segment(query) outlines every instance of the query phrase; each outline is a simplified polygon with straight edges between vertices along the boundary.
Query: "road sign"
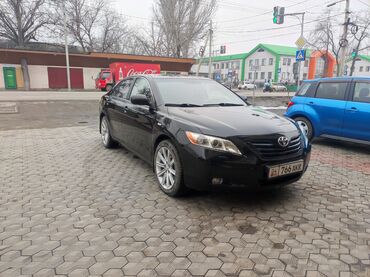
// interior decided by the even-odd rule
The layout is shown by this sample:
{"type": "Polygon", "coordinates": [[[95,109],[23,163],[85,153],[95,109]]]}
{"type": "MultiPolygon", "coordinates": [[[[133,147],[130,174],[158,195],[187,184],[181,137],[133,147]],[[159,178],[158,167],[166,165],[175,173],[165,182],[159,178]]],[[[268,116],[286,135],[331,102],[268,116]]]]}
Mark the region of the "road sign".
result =
{"type": "Polygon", "coordinates": [[[300,50],[296,51],[296,60],[297,62],[301,61],[305,61],[306,55],[306,50],[300,50]]]}
{"type": "Polygon", "coordinates": [[[306,43],[306,41],[304,37],[302,36],[300,36],[295,43],[298,48],[303,48],[306,43]]]}
{"type": "Polygon", "coordinates": [[[221,79],[221,74],[220,73],[216,73],[215,78],[216,81],[220,81],[221,79]]]}

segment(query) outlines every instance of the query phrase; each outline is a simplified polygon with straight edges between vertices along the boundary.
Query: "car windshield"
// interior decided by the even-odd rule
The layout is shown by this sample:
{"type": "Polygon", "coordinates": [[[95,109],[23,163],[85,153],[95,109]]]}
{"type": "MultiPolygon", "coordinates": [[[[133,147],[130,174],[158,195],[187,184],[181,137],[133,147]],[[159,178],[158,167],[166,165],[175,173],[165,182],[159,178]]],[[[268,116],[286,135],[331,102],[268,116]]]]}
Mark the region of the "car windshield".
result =
{"type": "Polygon", "coordinates": [[[170,106],[195,107],[204,106],[211,106],[215,105],[220,106],[246,106],[246,103],[240,98],[222,85],[215,81],[206,79],[182,78],[172,78],[174,79],[166,78],[159,78],[155,80],[158,87],[160,95],[165,105],[170,106]]]}

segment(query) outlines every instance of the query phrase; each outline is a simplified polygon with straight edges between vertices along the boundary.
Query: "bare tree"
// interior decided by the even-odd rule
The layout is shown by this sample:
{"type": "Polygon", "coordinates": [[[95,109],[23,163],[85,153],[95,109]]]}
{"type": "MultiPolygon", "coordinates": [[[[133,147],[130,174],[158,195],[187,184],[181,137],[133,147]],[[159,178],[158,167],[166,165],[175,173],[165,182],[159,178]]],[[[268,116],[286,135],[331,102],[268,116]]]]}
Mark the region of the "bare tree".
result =
{"type": "Polygon", "coordinates": [[[328,56],[330,51],[334,55],[336,63],[336,73],[338,77],[340,66],[340,62],[339,64],[341,46],[339,44],[339,35],[338,33],[339,29],[335,29],[335,26],[341,26],[335,19],[332,15],[331,17],[329,12],[325,15],[317,18],[318,23],[316,25],[314,30],[310,34],[308,41],[309,46],[313,47],[316,51],[320,51],[323,55],[323,57],[325,64],[325,73],[328,69],[328,56]]]}
{"type": "Polygon", "coordinates": [[[134,36],[136,52],[142,54],[158,56],[163,55],[167,52],[164,42],[164,35],[162,29],[152,22],[150,25],[150,28],[144,30],[138,33],[134,36]]]}
{"type": "Polygon", "coordinates": [[[209,28],[209,23],[213,16],[216,9],[217,0],[212,0],[208,2],[200,0],[157,0],[153,7],[154,19],[154,24],[159,28],[160,32],[159,34],[163,34],[164,55],[178,57],[188,57],[196,43],[204,38],[209,28]]]}
{"type": "Polygon", "coordinates": [[[354,31],[353,38],[353,47],[354,45],[352,60],[350,71],[349,75],[352,76],[355,68],[355,65],[358,55],[360,51],[368,48],[370,44],[370,12],[367,12],[369,13],[362,15],[364,16],[359,15],[354,18],[353,22],[358,26],[358,31],[355,33],[354,31]],[[366,43],[365,47],[361,50],[361,46],[364,44],[362,43],[366,43]]]}
{"type": "MultiPolygon", "coordinates": [[[[24,47],[31,41],[36,39],[38,31],[49,23],[49,18],[45,12],[44,7],[46,0],[1,0],[0,5],[0,36],[13,42],[18,47],[24,47]]],[[[26,91],[30,89],[30,81],[27,60],[26,58],[21,58],[21,64],[26,91]]]]}
{"type": "MultiPolygon", "coordinates": [[[[124,18],[110,9],[110,5],[106,5],[106,1],[102,0],[65,0],[65,5],[67,13],[67,28],[73,44],[79,45],[84,52],[94,51],[103,52],[120,52],[123,47],[123,40],[125,40],[129,31],[124,18]]],[[[58,8],[56,13],[58,18],[59,33],[63,34],[63,25],[62,14],[58,8]]]]}

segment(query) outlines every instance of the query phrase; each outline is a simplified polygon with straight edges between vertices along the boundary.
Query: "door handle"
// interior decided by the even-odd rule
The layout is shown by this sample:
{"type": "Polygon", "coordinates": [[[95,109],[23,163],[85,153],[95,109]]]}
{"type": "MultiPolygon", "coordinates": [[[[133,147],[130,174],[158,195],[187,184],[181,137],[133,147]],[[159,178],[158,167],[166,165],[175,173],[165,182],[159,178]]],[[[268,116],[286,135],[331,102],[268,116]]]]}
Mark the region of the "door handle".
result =
{"type": "Polygon", "coordinates": [[[349,109],[347,109],[347,111],[352,112],[358,112],[359,111],[356,107],[352,107],[349,109]]]}
{"type": "Polygon", "coordinates": [[[315,102],[311,101],[307,103],[310,105],[313,105],[314,103],[315,102]]]}

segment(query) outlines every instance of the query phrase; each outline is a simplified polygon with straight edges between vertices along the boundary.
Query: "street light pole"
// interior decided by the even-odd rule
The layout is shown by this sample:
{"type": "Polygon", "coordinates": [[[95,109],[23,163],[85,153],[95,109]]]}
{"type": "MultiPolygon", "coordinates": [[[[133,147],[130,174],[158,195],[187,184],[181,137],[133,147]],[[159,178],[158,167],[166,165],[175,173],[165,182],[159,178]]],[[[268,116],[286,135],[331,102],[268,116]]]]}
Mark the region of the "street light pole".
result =
{"type": "Polygon", "coordinates": [[[68,43],[67,24],[67,17],[65,1],[63,1],[63,5],[64,21],[64,27],[65,45],[66,64],[67,76],[67,81],[68,91],[71,91],[71,87],[70,72],[69,52],[68,43]]]}
{"type": "Polygon", "coordinates": [[[212,78],[212,46],[213,34],[212,23],[212,19],[210,23],[209,36],[209,68],[208,77],[211,78],[212,78]]]}
{"type": "Polygon", "coordinates": [[[341,50],[340,59],[339,76],[342,76],[344,73],[344,69],[346,56],[347,52],[348,44],[347,40],[348,28],[348,24],[350,11],[349,10],[350,0],[346,0],[345,14],[345,18],[342,37],[342,42],[344,42],[344,43],[341,50]]]}

